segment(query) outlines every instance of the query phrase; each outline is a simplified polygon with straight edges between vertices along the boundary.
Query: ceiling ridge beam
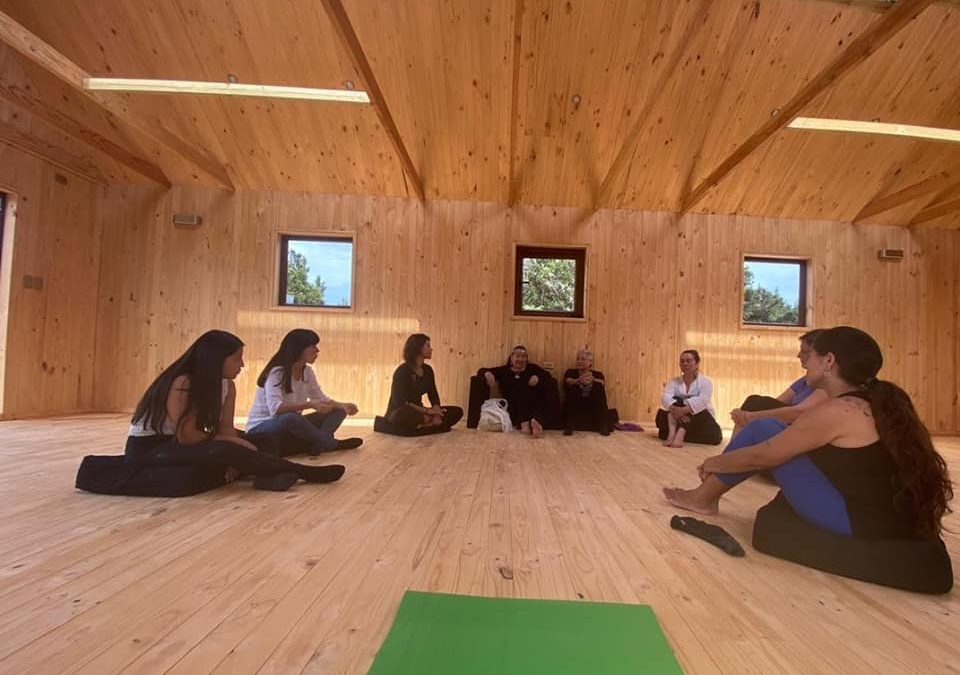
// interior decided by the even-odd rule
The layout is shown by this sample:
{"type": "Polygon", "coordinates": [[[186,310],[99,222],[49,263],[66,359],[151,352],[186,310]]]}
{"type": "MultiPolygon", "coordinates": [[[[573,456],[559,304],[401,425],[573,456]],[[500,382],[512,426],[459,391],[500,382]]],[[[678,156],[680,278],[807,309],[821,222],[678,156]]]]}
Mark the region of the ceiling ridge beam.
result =
{"type": "Polygon", "coordinates": [[[61,169],[99,186],[106,188],[109,184],[97,165],[88,159],[77,156],[50,143],[42,140],[0,119],[0,142],[15,148],[49,163],[61,169]]]}
{"type": "Polygon", "coordinates": [[[858,223],[924,196],[941,191],[955,182],[946,172],[927,178],[890,194],[884,196],[876,195],[858,212],[851,222],[858,223]]]}
{"type": "Polygon", "coordinates": [[[422,203],[426,199],[423,181],[415,167],[403,141],[371,66],[341,0],[321,0],[326,12],[341,42],[364,83],[372,105],[383,127],[397,152],[403,169],[422,203]]]}
{"type": "Polygon", "coordinates": [[[804,108],[820,94],[866,59],[898,33],[936,0],[901,0],[892,9],[885,13],[859,35],[838,55],[789,100],[778,108],[779,112],[767,121],[738,147],[689,193],[681,201],[680,213],[686,213],[694,206],[711,190],[766,141],[782,129],[804,108]]]}
{"type": "Polygon", "coordinates": [[[126,99],[121,95],[89,91],[84,86],[84,80],[90,77],[89,73],[5,13],[0,10],[0,41],[7,43],[12,48],[82,94],[126,124],[142,134],[173,151],[214,179],[221,185],[231,191],[235,188],[223,166],[193,145],[188,143],[164,126],[159,118],[152,115],[145,117],[132,113],[126,99]]]}

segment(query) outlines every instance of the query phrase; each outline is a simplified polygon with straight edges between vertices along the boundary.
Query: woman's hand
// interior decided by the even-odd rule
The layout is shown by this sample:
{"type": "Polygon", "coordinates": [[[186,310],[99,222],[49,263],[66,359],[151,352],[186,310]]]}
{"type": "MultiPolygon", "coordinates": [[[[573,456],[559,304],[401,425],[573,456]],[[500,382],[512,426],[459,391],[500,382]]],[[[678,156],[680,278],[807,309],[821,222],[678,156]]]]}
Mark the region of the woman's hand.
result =
{"type": "Polygon", "coordinates": [[[239,476],[241,472],[237,469],[232,467],[228,467],[225,471],[224,477],[227,483],[234,482],[239,476]]]}
{"type": "Polygon", "coordinates": [[[342,403],[341,407],[347,415],[356,415],[358,411],[358,407],[355,403],[349,402],[347,403],[342,403]]]}
{"type": "Polygon", "coordinates": [[[592,372],[588,371],[580,376],[580,383],[584,385],[588,385],[592,383],[594,378],[592,372]]]}
{"type": "Polygon", "coordinates": [[[532,387],[536,387],[539,383],[539,378],[537,375],[533,375],[528,381],[528,386],[532,387]]]}
{"type": "Polygon", "coordinates": [[[689,406],[672,406],[669,410],[669,414],[678,420],[682,420],[684,418],[688,416],[691,411],[689,406]]]}
{"type": "Polygon", "coordinates": [[[445,411],[442,407],[438,406],[433,406],[426,410],[426,415],[433,417],[442,417],[445,411]]]}
{"type": "Polygon", "coordinates": [[[702,480],[704,480],[711,475],[719,473],[716,468],[716,464],[722,455],[710,456],[698,467],[698,471],[702,480]]]}
{"type": "Polygon", "coordinates": [[[750,422],[753,416],[751,412],[743,410],[738,408],[731,411],[731,417],[735,424],[739,426],[744,426],[750,422]]]}

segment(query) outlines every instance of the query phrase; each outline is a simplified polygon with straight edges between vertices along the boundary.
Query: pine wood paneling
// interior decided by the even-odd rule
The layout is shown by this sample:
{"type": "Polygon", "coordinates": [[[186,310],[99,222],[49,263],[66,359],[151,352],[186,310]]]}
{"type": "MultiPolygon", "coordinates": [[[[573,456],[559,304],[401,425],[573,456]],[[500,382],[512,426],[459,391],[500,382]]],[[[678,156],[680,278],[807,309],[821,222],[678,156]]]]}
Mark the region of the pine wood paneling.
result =
{"type": "Polygon", "coordinates": [[[12,244],[12,250],[4,253],[4,261],[11,269],[2,271],[10,280],[4,353],[3,416],[22,417],[93,409],[94,368],[100,233],[99,206],[102,189],[74,176],[61,176],[58,168],[4,145],[0,145],[0,189],[16,194],[16,214],[13,233],[4,242],[12,244]],[[24,288],[23,275],[42,278],[42,289],[24,288]]]}
{"type": "Polygon", "coordinates": [[[811,257],[814,325],[855,324],[873,333],[885,350],[884,375],[904,385],[936,431],[960,431],[960,421],[948,402],[957,373],[957,232],[805,221],[635,212],[507,206],[480,202],[417,202],[413,200],[244,192],[234,195],[204,189],[176,189],[168,194],[144,187],[112,187],[104,202],[103,266],[98,316],[97,405],[100,409],[129,409],[152,377],[202,331],[215,326],[235,331],[247,342],[247,369],[239,381],[241,414],[252,399],[254,378],[287,330],[303,325],[321,333],[320,380],[333,397],[356,400],[365,414],[381,414],[387,401],[390,376],[407,333],[422,331],[432,335],[441,396],[450,404],[465,404],[468,378],[478,367],[501,362],[512,344],[525,343],[535,360],[566,368],[578,347],[586,343],[597,353],[596,367],[608,373],[611,401],[625,418],[651,419],[662,383],[675,374],[679,350],[693,346],[703,354],[703,370],[717,382],[716,406],[722,417],[750,392],[778,393],[800,373],[795,357],[798,331],[739,327],[740,264],[744,253],[811,257]],[[276,235],[278,231],[345,230],[357,234],[356,310],[351,314],[271,309],[276,235]],[[576,323],[512,318],[512,247],[516,242],[588,245],[587,320],[576,323]],[[202,214],[205,224],[196,231],[175,230],[170,222],[173,212],[202,214]],[[883,263],[875,257],[879,248],[902,248],[908,254],[902,263],[883,263]]]}

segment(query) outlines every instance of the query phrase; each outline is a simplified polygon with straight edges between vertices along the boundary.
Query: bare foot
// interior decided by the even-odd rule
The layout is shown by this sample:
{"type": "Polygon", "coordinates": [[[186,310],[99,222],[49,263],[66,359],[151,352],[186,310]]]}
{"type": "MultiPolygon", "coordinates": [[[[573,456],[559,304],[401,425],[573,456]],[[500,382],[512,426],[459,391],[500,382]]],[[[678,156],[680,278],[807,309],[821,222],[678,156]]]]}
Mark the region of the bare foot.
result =
{"type": "Polygon", "coordinates": [[[663,446],[668,447],[672,447],[674,442],[674,437],[671,436],[664,441],[662,443],[663,446]]]}
{"type": "Polygon", "coordinates": [[[529,422],[522,422],[520,426],[520,429],[521,433],[531,433],[531,426],[529,422]]]}
{"type": "Polygon", "coordinates": [[[668,502],[677,507],[686,510],[705,515],[716,515],[718,511],[719,500],[708,501],[700,497],[697,490],[687,490],[675,488],[664,488],[663,491],[664,496],[668,502]]]}
{"type": "Polygon", "coordinates": [[[535,419],[530,422],[531,432],[534,438],[541,438],[543,434],[543,426],[535,419]]]}
{"type": "Polygon", "coordinates": [[[674,440],[664,444],[669,447],[676,448],[680,448],[684,447],[683,441],[678,439],[674,439],[674,440]]]}

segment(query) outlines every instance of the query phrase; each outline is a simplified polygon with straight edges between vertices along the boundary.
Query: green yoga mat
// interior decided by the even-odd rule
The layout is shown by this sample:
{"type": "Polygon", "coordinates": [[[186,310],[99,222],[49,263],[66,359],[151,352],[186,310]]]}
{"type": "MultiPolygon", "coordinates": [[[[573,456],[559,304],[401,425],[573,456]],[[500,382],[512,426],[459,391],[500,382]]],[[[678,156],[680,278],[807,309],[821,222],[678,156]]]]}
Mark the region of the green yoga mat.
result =
{"type": "Polygon", "coordinates": [[[371,668],[368,675],[659,675],[683,674],[650,607],[641,605],[489,598],[407,591],[404,596],[392,627],[371,668]]]}

